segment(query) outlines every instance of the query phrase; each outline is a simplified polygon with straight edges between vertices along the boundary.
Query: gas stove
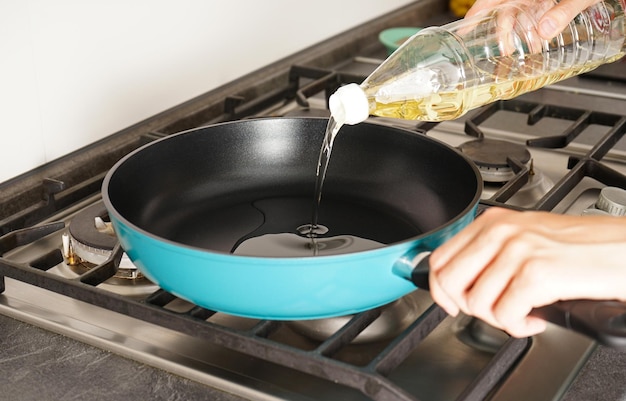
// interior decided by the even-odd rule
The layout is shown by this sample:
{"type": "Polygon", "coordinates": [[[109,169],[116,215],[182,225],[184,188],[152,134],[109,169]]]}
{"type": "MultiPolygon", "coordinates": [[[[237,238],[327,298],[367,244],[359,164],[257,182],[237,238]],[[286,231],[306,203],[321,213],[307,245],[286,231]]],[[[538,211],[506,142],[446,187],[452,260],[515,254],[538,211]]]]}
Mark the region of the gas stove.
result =
{"type": "MultiPolygon", "coordinates": [[[[596,345],[591,339],[552,325],[546,332],[528,339],[517,339],[467,316],[450,317],[434,304],[426,291],[416,291],[390,305],[351,316],[307,322],[288,322],[239,318],[201,308],[181,300],[150,283],[131,265],[109,228],[99,192],[105,172],[123,155],[150,141],[183,130],[229,120],[283,116],[328,116],[327,97],[341,84],[362,81],[386,56],[374,36],[386,26],[439,24],[447,16],[442,2],[433,0],[418,3],[314,47],[154,117],[58,161],[0,185],[0,274],[3,278],[0,299],[0,313],[251,400],[484,400],[559,400],[596,345]]],[[[621,139],[626,130],[626,83],[590,77],[577,77],[506,102],[499,102],[472,112],[461,119],[437,124],[373,118],[369,122],[405,128],[419,135],[428,135],[471,154],[479,147],[477,161],[485,180],[480,209],[496,206],[578,215],[595,208],[601,190],[607,187],[626,188],[626,142],[621,139]],[[497,150],[484,160],[482,146],[497,150]]]]}

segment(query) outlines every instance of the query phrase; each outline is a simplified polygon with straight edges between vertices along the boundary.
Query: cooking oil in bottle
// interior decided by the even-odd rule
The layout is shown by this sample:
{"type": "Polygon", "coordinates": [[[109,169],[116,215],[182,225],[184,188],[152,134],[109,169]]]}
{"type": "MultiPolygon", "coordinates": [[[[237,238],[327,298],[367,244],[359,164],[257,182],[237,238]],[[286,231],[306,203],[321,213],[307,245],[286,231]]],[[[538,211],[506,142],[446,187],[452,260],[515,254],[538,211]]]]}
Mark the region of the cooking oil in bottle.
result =
{"type": "Polygon", "coordinates": [[[500,100],[512,99],[524,93],[535,90],[550,84],[593,69],[603,63],[595,63],[586,66],[584,70],[572,70],[552,73],[537,77],[531,77],[518,80],[499,81],[495,78],[492,83],[483,84],[470,88],[434,93],[419,99],[409,99],[384,103],[373,100],[373,106],[369,113],[381,117],[398,118],[410,120],[439,121],[456,119],[472,109],[500,100]]]}
{"type": "Polygon", "coordinates": [[[537,32],[537,22],[546,10],[556,3],[552,0],[538,0],[534,2],[514,1],[505,3],[491,10],[442,26],[423,29],[408,40],[375,70],[363,83],[346,85],[332,95],[329,103],[332,115],[352,125],[364,120],[370,115],[414,120],[437,121],[455,119],[473,109],[498,100],[507,100],[556,82],[591,70],[602,64],[618,60],[626,53],[626,31],[624,17],[625,0],[607,0],[593,5],[574,18],[564,31],[551,40],[541,39],[537,32]]]}

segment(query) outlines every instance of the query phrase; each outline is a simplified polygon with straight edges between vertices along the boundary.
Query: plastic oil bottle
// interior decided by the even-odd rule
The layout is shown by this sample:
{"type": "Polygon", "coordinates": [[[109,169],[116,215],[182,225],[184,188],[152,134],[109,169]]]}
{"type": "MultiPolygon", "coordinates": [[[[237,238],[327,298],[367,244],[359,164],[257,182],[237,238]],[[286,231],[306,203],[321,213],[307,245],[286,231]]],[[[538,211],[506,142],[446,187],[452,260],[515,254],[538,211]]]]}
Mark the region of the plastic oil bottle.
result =
{"type": "Polygon", "coordinates": [[[355,124],[364,120],[371,114],[379,116],[413,120],[438,121],[454,119],[477,107],[499,100],[510,99],[525,93],[590,70],[621,58],[626,53],[626,32],[624,12],[626,0],[604,0],[586,9],[570,22],[567,28],[553,39],[544,41],[537,33],[538,19],[555,4],[555,0],[513,0],[471,17],[442,26],[423,29],[409,39],[375,70],[363,83],[346,85],[332,95],[329,102],[332,116],[340,124],[355,124]]]}

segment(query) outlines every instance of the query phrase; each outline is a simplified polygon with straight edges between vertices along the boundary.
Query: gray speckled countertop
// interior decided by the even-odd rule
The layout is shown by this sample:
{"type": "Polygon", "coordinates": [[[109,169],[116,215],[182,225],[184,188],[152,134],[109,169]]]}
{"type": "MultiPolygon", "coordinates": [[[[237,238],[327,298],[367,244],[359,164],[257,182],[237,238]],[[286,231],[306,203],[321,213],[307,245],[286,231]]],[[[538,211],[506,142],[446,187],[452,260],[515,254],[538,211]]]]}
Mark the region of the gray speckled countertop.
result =
{"type": "Polygon", "coordinates": [[[241,398],[215,390],[203,385],[136,362],[48,331],[0,315],[0,400],[32,401],[51,400],[88,400],[92,401],[121,400],[190,400],[241,401],[241,398]]]}
{"type": "Polygon", "coordinates": [[[564,397],[562,401],[619,401],[626,400],[626,352],[599,346],[587,362],[577,377],[564,397]]]}
{"type": "MultiPolygon", "coordinates": [[[[212,389],[206,386],[136,362],[48,331],[0,315],[0,399],[26,401],[33,400],[128,400],[132,399],[153,400],[192,400],[241,401],[241,398],[212,389]]],[[[561,401],[617,401],[626,400],[626,353],[602,347],[598,347],[561,401]]]]}

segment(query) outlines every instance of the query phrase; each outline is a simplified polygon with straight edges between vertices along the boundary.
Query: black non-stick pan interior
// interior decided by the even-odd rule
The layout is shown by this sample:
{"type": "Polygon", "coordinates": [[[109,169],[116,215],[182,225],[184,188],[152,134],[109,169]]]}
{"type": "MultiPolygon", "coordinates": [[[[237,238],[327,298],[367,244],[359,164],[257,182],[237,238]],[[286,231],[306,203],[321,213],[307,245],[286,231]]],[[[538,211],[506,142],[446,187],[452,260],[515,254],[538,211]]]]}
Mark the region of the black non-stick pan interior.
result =
{"type": "MultiPolygon", "coordinates": [[[[179,243],[220,252],[230,252],[245,238],[265,233],[294,232],[296,227],[310,222],[317,163],[327,119],[283,118],[239,121],[189,131],[152,144],[129,157],[112,178],[109,187],[109,195],[115,207],[130,223],[151,234],[179,243]]],[[[464,211],[475,197],[478,190],[476,179],[464,160],[452,149],[420,134],[363,122],[354,126],[344,126],[335,141],[319,213],[319,223],[331,227],[331,235],[351,234],[385,243],[396,243],[438,228],[464,211]]]]}

